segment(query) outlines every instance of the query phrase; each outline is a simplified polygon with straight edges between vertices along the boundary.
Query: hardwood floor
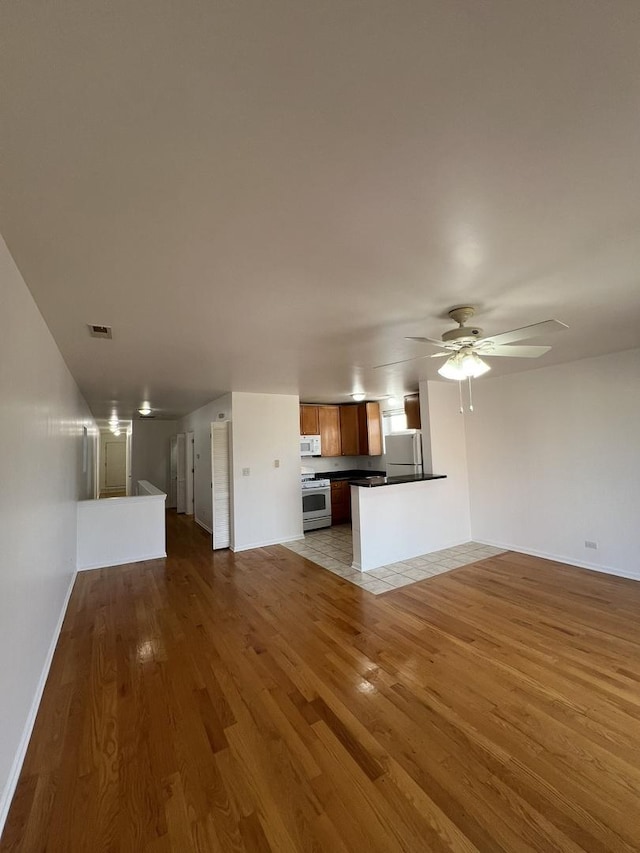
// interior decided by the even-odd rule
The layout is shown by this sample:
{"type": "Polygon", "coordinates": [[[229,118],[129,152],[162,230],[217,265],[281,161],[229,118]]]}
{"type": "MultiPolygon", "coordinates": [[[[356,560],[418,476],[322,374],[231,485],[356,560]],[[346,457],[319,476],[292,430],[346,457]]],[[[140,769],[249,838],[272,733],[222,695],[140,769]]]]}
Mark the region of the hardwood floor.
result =
{"type": "Polygon", "coordinates": [[[81,574],[77,580],[0,851],[187,853],[194,851],[317,851],[321,853],[420,851],[629,851],[640,850],[640,584],[509,553],[376,597],[278,546],[237,554],[210,551],[208,537],[188,519],[170,513],[168,559],[81,574]]]}

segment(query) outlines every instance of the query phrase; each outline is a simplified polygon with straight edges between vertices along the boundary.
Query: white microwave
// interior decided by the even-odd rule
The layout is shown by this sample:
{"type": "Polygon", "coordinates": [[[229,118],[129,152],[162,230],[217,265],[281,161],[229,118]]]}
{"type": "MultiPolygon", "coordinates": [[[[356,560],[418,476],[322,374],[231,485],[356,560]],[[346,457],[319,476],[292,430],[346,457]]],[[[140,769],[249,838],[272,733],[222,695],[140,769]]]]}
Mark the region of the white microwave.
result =
{"type": "Polygon", "coordinates": [[[306,435],[304,436],[300,436],[300,457],[309,456],[321,456],[321,439],[320,435],[306,435]]]}

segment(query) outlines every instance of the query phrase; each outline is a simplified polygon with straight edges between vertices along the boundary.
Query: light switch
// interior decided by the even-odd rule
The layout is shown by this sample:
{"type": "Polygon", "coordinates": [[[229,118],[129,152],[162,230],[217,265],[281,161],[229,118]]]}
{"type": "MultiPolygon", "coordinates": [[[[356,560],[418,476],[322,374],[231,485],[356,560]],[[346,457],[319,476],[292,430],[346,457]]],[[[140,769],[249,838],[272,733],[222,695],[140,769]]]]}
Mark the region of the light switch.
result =
{"type": "Polygon", "coordinates": [[[274,462],[274,466],[275,468],[279,468],[280,466],[280,461],[279,459],[275,459],[274,462]]]}
{"type": "Polygon", "coordinates": [[[250,468],[247,467],[242,469],[242,476],[246,477],[250,476],[250,468]]]}

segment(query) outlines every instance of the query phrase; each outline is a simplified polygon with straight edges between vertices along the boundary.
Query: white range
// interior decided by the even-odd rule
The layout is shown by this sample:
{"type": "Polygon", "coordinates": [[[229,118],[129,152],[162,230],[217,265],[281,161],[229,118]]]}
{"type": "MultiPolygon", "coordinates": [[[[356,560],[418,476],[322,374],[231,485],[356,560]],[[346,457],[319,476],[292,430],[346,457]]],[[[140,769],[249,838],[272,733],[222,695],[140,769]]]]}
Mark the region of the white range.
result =
{"type": "Polygon", "coordinates": [[[303,468],[301,474],[302,505],[303,513],[303,530],[307,531],[331,526],[331,485],[329,479],[321,478],[316,479],[314,470],[303,468]]]}

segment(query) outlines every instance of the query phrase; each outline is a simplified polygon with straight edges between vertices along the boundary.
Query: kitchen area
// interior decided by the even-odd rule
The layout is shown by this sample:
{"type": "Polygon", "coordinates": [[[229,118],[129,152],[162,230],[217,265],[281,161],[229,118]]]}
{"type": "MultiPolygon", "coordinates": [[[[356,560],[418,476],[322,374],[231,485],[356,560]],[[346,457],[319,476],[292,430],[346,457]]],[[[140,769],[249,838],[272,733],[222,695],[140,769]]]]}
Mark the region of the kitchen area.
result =
{"type": "Polygon", "coordinates": [[[468,526],[463,519],[467,508],[460,503],[458,476],[461,421],[452,406],[439,406],[434,432],[426,385],[421,385],[422,407],[419,393],[406,398],[403,410],[384,410],[378,400],[335,405],[302,403],[300,407],[300,457],[304,539],[285,546],[311,561],[376,595],[500,553],[497,549],[470,540],[468,526]],[[433,460],[447,467],[455,477],[450,487],[449,472],[433,472],[433,460]],[[429,421],[423,430],[423,419],[426,413],[429,421]]]}
{"type": "Polygon", "coordinates": [[[406,398],[404,408],[407,428],[404,436],[386,436],[386,455],[383,440],[383,414],[379,401],[362,401],[351,404],[300,404],[300,443],[303,528],[304,532],[351,522],[351,482],[388,476],[415,475],[422,473],[422,447],[421,443],[419,397],[416,393],[406,398]]]}

